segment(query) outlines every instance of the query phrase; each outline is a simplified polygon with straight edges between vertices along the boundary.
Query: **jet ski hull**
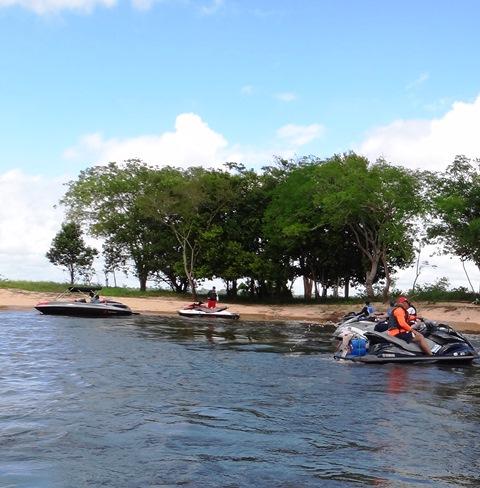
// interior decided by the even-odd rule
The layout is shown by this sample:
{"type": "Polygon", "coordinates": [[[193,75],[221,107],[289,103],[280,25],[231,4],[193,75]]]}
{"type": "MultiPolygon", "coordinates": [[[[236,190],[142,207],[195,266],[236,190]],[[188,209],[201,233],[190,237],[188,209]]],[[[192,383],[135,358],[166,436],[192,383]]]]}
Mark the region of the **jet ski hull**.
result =
{"type": "Polygon", "coordinates": [[[333,356],[337,360],[343,360],[361,363],[372,364],[401,363],[453,363],[457,364],[466,363],[470,363],[480,357],[476,354],[472,354],[461,356],[416,356],[408,357],[404,356],[390,357],[384,357],[368,354],[364,356],[354,356],[350,355],[342,356],[337,354],[333,356]]]}
{"type": "Polygon", "coordinates": [[[239,319],[239,314],[227,311],[210,312],[202,310],[188,309],[183,309],[178,311],[178,314],[185,317],[205,317],[214,318],[235,319],[239,319]]]}

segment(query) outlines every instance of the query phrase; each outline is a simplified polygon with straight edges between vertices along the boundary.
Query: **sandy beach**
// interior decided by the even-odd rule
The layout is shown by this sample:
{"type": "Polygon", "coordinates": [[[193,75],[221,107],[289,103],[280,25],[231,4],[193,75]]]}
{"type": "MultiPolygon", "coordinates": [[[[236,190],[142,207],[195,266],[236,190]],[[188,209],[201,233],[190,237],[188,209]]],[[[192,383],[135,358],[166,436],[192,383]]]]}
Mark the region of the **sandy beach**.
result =
{"type": "MultiPolygon", "coordinates": [[[[344,314],[352,311],[352,305],[335,305],[309,304],[294,305],[230,304],[222,302],[221,305],[227,305],[230,310],[239,313],[242,320],[293,321],[312,323],[336,323],[344,314]]],[[[420,315],[428,319],[445,322],[464,332],[480,332],[480,306],[465,302],[427,303],[415,302],[420,315]]],[[[189,302],[184,300],[171,298],[135,298],[117,297],[118,300],[130,306],[134,311],[149,315],[176,315],[178,310],[189,302]]],[[[41,300],[55,299],[56,294],[40,293],[9,289],[0,289],[0,310],[31,309],[41,300]]],[[[386,311],[386,306],[381,303],[373,303],[378,313],[386,311]]]]}

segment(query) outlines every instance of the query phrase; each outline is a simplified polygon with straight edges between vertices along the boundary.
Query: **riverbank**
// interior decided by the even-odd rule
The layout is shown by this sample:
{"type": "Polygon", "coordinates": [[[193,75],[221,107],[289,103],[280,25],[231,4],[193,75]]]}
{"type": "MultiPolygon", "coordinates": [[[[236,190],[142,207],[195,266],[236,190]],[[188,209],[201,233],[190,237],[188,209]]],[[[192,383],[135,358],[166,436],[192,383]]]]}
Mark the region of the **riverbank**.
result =
{"type": "MultiPolygon", "coordinates": [[[[243,320],[278,321],[298,321],[312,323],[335,323],[345,314],[352,311],[352,305],[320,304],[301,304],[275,305],[253,304],[236,304],[220,303],[228,306],[229,310],[239,313],[243,320]]],[[[465,302],[449,302],[427,303],[416,302],[419,314],[429,319],[449,323],[459,331],[480,333],[480,306],[465,302]]],[[[177,315],[177,311],[188,303],[184,300],[164,297],[147,298],[109,297],[113,299],[117,299],[131,307],[134,311],[149,315],[177,315]]],[[[31,309],[41,300],[55,299],[55,294],[33,292],[9,289],[0,289],[0,310],[31,309]]],[[[381,303],[373,303],[378,312],[385,312],[386,306],[381,303]]]]}

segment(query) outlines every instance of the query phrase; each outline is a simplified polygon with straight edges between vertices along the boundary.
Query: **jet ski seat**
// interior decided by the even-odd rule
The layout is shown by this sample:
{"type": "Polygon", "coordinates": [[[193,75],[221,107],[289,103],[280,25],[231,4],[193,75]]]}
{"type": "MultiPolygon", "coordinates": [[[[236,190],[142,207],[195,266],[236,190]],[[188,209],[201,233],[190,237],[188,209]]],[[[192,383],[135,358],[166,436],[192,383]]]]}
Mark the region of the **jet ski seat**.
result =
{"type": "Polygon", "coordinates": [[[402,348],[413,353],[423,352],[422,351],[419,345],[413,341],[409,343],[403,340],[391,335],[387,334],[387,332],[379,332],[373,331],[375,332],[368,332],[365,334],[370,342],[384,342],[395,343],[402,348]]]}
{"type": "Polygon", "coordinates": [[[388,321],[386,320],[382,320],[375,325],[374,330],[374,331],[379,332],[384,332],[388,330],[388,321]]]}

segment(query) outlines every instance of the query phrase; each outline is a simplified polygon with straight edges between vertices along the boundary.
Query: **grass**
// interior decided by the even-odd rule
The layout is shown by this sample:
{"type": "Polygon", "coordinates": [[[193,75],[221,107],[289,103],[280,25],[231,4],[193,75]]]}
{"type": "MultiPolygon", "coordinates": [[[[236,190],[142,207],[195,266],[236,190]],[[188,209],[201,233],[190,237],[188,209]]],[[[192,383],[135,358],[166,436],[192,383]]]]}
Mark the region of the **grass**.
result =
{"type": "MultiPolygon", "coordinates": [[[[38,281],[26,281],[4,280],[0,280],[0,289],[15,289],[34,292],[45,293],[57,293],[59,294],[65,291],[71,285],[68,283],[62,283],[38,281]]],[[[134,297],[178,297],[179,295],[169,291],[163,290],[148,290],[144,292],[134,288],[114,287],[102,287],[101,294],[103,296],[134,297]]],[[[86,285],[78,285],[82,287],[86,285]]]]}
{"type": "MultiPolygon", "coordinates": [[[[479,299],[478,295],[464,288],[460,288],[449,290],[439,288],[434,285],[416,288],[415,293],[410,292],[401,292],[396,289],[393,293],[393,297],[403,294],[410,298],[413,302],[446,302],[450,301],[463,302],[472,302],[479,299]]],[[[289,304],[338,304],[355,306],[364,303],[365,297],[352,297],[348,299],[341,297],[337,298],[329,297],[316,300],[314,299],[308,301],[300,297],[282,299],[278,298],[267,298],[261,299],[244,296],[228,297],[228,301],[232,303],[257,303],[274,305],[289,304]]],[[[69,287],[69,283],[59,283],[48,281],[20,281],[0,279],[0,289],[14,289],[42,293],[62,293],[69,287]]],[[[107,296],[148,298],[149,297],[164,297],[179,298],[190,300],[191,294],[181,295],[168,290],[153,289],[142,292],[138,288],[116,287],[103,287],[100,295],[107,296]]],[[[382,302],[382,297],[375,297],[372,302],[382,302]]],[[[203,300],[204,296],[200,293],[199,298],[203,300]]]]}

